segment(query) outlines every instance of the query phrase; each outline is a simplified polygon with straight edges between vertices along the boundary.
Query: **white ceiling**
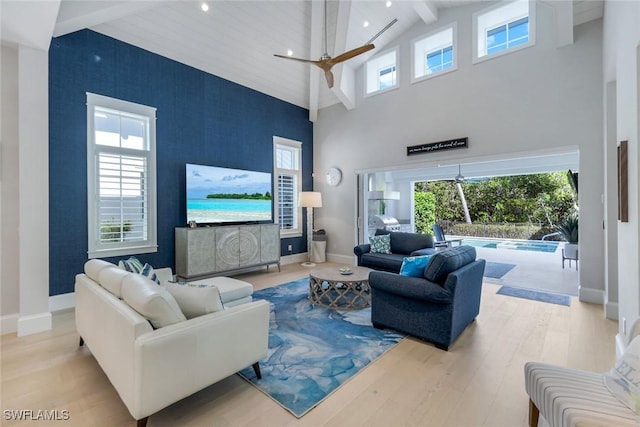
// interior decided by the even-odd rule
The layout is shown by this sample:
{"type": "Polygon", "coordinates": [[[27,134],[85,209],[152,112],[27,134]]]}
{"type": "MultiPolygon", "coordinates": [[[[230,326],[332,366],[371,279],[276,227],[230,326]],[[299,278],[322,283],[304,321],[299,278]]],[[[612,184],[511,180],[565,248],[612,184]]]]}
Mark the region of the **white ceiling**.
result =
{"type": "MultiPolygon", "coordinates": [[[[340,90],[340,69],[335,67],[337,83],[333,91],[328,89],[317,67],[274,57],[274,53],[285,54],[290,48],[297,57],[319,59],[323,49],[323,1],[281,0],[234,1],[228,0],[208,1],[210,11],[204,12],[200,9],[201,1],[181,0],[125,1],[74,0],[34,1],[0,0],[3,42],[19,43],[47,49],[51,35],[59,36],[87,28],[153,52],[310,110],[312,116],[319,109],[345,100],[340,90]]],[[[375,41],[376,49],[347,61],[348,68],[355,70],[367,59],[384,49],[386,45],[420,20],[431,22],[436,20],[439,9],[464,5],[484,0],[445,0],[441,1],[419,0],[396,0],[387,8],[384,0],[343,0],[339,2],[330,0],[327,7],[328,53],[333,56],[362,45],[394,18],[399,21],[375,41]],[[370,24],[366,29],[362,26],[366,19],[370,24]]],[[[573,4],[573,26],[603,16],[603,0],[575,0],[573,4]]]]}

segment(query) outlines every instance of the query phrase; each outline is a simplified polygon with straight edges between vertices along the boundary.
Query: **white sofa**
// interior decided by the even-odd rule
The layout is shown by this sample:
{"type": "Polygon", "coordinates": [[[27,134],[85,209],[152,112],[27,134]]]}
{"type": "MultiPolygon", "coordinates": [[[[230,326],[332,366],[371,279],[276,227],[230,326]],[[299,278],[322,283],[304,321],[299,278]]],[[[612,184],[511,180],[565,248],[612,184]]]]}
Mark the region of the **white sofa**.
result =
{"type": "MultiPolygon", "coordinates": [[[[267,355],[269,316],[269,304],[263,300],[248,302],[187,320],[175,302],[161,286],[138,274],[125,272],[114,265],[101,260],[90,260],[85,265],[85,274],[77,274],[75,284],[76,306],[76,325],[80,338],[80,345],[86,344],[116,390],[132,416],[138,421],[138,426],[145,426],[150,415],[252,364],[259,378],[260,376],[258,361],[267,355]],[[161,305],[166,312],[159,317],[155,312],[161,305]],[[143,312],[151,310],[146,318],[128,304],[143,312]],[[161,327],[155,329],[150,322],[161,327]],[[155,296],[156,289],[163,290],[155,296]],[[141,300],[146,305],[140,309],[141,300]]],[[[160,269],[155,271],[161,280],[166,281],[172,278],[171,269],[160,269]]]]}

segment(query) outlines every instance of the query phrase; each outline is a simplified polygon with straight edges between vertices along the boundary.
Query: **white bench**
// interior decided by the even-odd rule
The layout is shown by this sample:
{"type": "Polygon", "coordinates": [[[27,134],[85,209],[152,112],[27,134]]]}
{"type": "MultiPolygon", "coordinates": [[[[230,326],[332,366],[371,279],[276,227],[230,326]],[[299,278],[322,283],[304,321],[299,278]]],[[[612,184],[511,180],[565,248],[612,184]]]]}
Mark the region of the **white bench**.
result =
{"type": "Polygon", "coordinates": [[[539,415],[544,417],[550,427],[565,427],[582,425],[595,426],[638,426],[638,416],[623,404],[605,387],[602,373],[598,373],[534,362],[527,362],[525,366],[525,376],[526,390],[530,398],[529,403],[529,427],[538,427],[539,415]]]}
{"type": "Polygon", "coordinates": [[[526,392],[529,396],[529,427],[535,427],[547,425],[551,427],[595,426],[614,426],[619,427],[640,425],[640,416],[630,408],[637,408],[640,403],[640,337],[640,319],[637,319],[631,329],[629,335],[630,342],[614,367],[608,373],[599,373],[535,362],[527,362],[524,368],[526,392]],[[627,404],[623,403],[623,398],[627,404]]]}

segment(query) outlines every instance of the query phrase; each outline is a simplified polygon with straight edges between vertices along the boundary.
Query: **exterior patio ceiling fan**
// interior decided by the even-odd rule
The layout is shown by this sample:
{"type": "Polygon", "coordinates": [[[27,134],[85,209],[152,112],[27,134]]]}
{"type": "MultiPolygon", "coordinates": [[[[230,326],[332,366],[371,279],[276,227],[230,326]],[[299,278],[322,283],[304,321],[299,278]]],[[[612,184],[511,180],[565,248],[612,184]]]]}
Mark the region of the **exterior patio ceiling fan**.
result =
{"type": "Polygon", "coordinates": [[[459,163],[459,169],[458,174],[454,177],[454,181],[457,183],[462,183],[465,181],[465,177],[461,174],[461,166],[459,163]]]}
{"type": "Polygon", "coordinates": [[[331,70],[333,66],[348,60],[375,48],[375,45],[371,43],[380,36],[380,35],[397,22],[397,19],[395,18],[365,44],[357,48],[348,51],[333,58],[327,53],[327,4],[326,0],[324,2],[324,28],[323,53],[319,60],[311,60],[276,54],[273,55],[280,58],[293,60],[306,63],[310,63],[315,65],[324,71],[325,77],[329,88],[332,88],[334,84],[334,77],[331,70]]]}

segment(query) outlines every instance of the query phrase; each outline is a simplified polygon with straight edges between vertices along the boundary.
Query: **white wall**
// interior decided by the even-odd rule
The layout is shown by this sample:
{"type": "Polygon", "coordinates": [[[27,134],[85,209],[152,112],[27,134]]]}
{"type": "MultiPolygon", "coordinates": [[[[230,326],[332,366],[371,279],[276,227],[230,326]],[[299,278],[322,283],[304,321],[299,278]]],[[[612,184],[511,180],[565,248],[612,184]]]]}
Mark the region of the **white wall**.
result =
{"type": "Polygon", "coordinates": [[[2,49],[2,196],[2,216],[1,259],[2,300],[0,315],[2,322],[2,333],[15,332],[20,336],[51,329],[51,314],[49,310],[49,240],[48,127],[48,51],[20,45],[16,49],[3,44],[2,49]]]}
{"type": "MultiPolygon", "coordinates": [[[[340,104],[321,110],[314,128],[315,189],[323,192],[324,208],[317,210],[316,223],[330,234],[328,257],[344,259],[352,256],[355,232],[356,171],[383,168],[406,167],[410,164],[465,161],[478,157],[500,156],[509,153],[580,149],[581,263],[580,276],[582,300],[604,302],[603,207],[601,201],[603,190],[602,140],[603,136],[602,41],[602,20],[594,21],[575,28],[575,44],[559,49],[555,47],[553,10],[538,2],[537,17],[537,44],[531,48],[473,65],[472,60],[471,14],[487,6],[483,4],[441,10],[439,20],[430,27],[420,23],[391,44],[400,46],[399,89],[364,99],[358,90],[357,108],[348,112],[340,104]],[[453,21],[458,21],[458,71],[410,85],[410,40],[453,21]],[[469,149],[406,157],[406,146],[455,138],[469,136],[469,149]],[[329,165],[341,167],[344,173],[343,183],[336,187],[328,187],[320,178],[329,165]]],[[[362,87],[362,70],[358,70],[356,83],[362,87]]]]}
{"type": "Polygon", "coordinates": [[[1,135],[0,204],[0,311],[0,321],[2,325],[2,333],[17,329],[17,315],[19,308],[18,239],[18,94],[18,50],[3,45],[1,49],[1,80],[0,84],[1,92],[1,135]]]}
{"type": "Polygon", "coordinates": [[[619,325],[618,350],[626,343],[631,324],[640,314],[640,271],[639,252],[640,248],[639,205],[640,190],[638,170],[640,163],[640,153],[638,149],[639,131],[640,65],[640,48],[640,2],[632,1],[606,1],[605,5],[603,54],[604,60],[603,86],[615,89],[616,141],[627,140],[629,149],[629,222],[624,223],[617,221],[618,290],[619,296],[619,325]]]}

